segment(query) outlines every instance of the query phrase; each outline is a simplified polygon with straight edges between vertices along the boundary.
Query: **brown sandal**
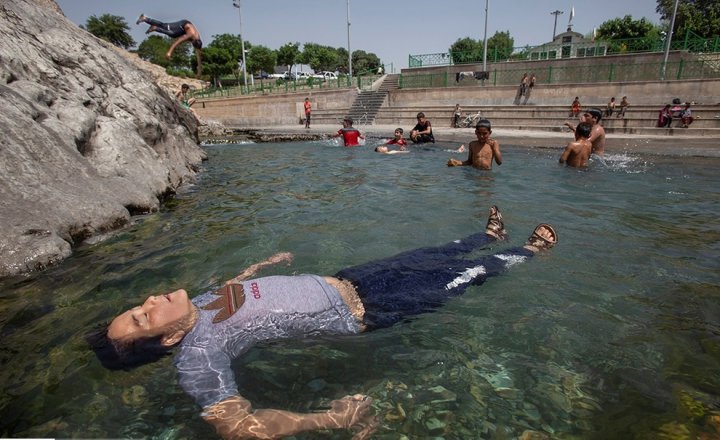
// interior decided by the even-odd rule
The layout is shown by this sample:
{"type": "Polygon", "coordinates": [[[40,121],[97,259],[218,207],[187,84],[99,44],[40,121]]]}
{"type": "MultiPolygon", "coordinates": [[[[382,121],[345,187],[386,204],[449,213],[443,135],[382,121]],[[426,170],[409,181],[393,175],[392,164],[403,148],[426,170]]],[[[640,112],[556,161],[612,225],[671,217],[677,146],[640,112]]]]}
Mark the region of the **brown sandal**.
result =
{"type": "Polygon", "coordinates": [[[526,245],[534,248],[538,250],[544,250],[552,248],[556,244],[558,240],[558,236],[554,229],[550,225],[545,223],[540,223],[535,229],[528,239],[526,245]],[[552,238],[546,238],[539,233],[540,229],[546,229],[550,234],[552,238]]]}
{"type": "Polygon", "coordinates": [[[499,210],[497,206],[493,205],[490,209],[490,215],[489,215],[485,233],[500,240],[506,239],[507,235],[502,219],[502,215],[499,210]]]}

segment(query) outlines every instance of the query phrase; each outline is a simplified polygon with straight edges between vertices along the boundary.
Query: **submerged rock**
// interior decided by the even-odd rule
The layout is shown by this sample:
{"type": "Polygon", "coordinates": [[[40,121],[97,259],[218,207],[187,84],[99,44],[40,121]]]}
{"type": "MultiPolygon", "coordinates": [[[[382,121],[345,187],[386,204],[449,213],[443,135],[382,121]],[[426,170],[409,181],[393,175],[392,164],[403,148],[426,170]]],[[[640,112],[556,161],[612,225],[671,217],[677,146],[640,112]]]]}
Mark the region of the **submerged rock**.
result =
{"type": "Polygon", "coordinates": [[[0,277],[43,268],[61,261],[70,254],[72,248],[87,238],[126,225],[131,215],[156,211],[163,197],[174,192],[182,183],[192,179],[206,153],[198,146],[197,121],[148,75],[110,46],[67,20],[53,1],[5,0],[0,5],[0,108],[0,124],[3,134],[0,144],[0,231],[0,277]]]}

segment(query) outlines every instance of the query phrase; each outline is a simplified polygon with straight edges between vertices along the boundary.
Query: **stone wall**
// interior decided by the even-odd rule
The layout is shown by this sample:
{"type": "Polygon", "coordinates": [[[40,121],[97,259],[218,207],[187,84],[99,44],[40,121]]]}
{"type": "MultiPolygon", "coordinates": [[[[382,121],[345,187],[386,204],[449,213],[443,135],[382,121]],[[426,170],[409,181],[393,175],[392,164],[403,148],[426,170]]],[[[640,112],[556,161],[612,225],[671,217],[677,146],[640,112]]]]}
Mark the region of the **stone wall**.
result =
{"type": "Polygon", "coordinates": [[[305,97],[309,97],[314,110],[329,110],[336,109],[343,112],[348,109],[358,94],[357,88],[348,88],[298,93],[288,93],[240,96],[231,98],[199,100],[193,107],[202,118],[217,120],[226,125],[234,127],[257,127],[269,125],[285,125],[300,124],[300,118],[304,114],[303,105],[305,97]]]}
{"type": "MultiPolygon", "coordinates": [[[[627,96],[632,105],[660,105],[669,102],[677,96],[684,101],[694,101],[700,104],[712,105],[720,103],[720,78],[710,80],[622,82],[604,83],[562,84],[538,84],[532,91],[530,102],[545,105],[565,105],[569,106],[575,96],[579,96],[583,105],[600,105],[604,107],[610,97],[615,96],[618,104],[622,96],[627,96]]],[[[501,86],[489,87],[475,86],[477,87],[415,88],[395,90],[389,96],[388,103],[390,107],[433,105],[443,105],[454,106],[456,102],[464,106],[473,105],[512,105],[517,90],[517,86],[501,86]]]]}
{"type": "Polygon", "coordinates": [[[55,3],[49,0],[3,0],[0,4],[0,123],[3,133],[0,144],[0,277],[43,268],[70,255],[72,248],[88,238],[124,226],[132,214],[156,211],[161,198],[192,178],[205,156],[197,144],[197,122],[191,114],[179,106],[177,100],[155,84],[152,78],[106,43],[94,37],[65,18],[55,3]]]}

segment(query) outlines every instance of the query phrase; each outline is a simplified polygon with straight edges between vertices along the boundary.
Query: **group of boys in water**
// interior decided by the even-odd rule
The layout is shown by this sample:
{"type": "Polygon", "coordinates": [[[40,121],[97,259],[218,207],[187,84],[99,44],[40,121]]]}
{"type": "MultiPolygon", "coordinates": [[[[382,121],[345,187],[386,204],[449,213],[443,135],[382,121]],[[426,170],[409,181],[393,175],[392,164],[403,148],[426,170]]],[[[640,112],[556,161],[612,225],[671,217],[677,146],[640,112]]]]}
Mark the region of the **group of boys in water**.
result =
{"type": "MultiPolygon", "coordinates": [[[[574,125],[568,121],[565,125],[574,132],[575,140],[568,143],[560,157],[559,162],[568,166],[581,168],[587,166],[591,154],[604,155],[605,133],[604,128],[599,123],[602,118],[602,113],[599,109],[591,108],[580,114],[580,124],[574,125]]],[[[502,165],[502,156],[498,141],[490,137],[492,129],[489,119],[480,119],[475,126],[475,134],[477,139],[469,143],[467,160],[462,161],[451,157],[447,162],[447,166],[451,167],[462,166],[471,166],[479,169],[488,170],[492,168],[493,161],[498,165],[502,165]]],[[[435,142],[431,123],[421,111],[417,116],[418,122],[411,132],[410,139],[414,144],[431,143],[435,142]]],[[[403,135],[405,131],[401,128],[395,128],[394,137],[383,144],[376,147],[374,151],[385,154],[393,154],[408,153],[407,142],[403,135]],[[395,145],[398,149],[390,149],[395,145]]],[[[359,139],[364,139],[362,133],[353,126],[353,120],[347,116],[343,121],[343,127],[331,137],[343,137],[344,145],[348,147],[359,145],[359,139]]],[[[456,151],[465,152],[465,148],[463,144],[456,151]]]]}

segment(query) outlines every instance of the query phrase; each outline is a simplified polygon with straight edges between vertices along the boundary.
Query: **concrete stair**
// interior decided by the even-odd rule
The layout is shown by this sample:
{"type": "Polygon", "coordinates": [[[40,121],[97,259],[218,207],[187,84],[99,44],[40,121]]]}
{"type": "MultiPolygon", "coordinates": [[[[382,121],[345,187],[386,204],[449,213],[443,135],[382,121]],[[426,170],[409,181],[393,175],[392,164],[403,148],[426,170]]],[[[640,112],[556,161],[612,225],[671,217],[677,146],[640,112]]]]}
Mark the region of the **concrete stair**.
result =
{"type": "MultiPolygon", "coordinates": [[[[609,117],[601,122],[608,134],[660,135],[668,135],[679,134],[695,136],[711,136],[720,138],[720,105],[698,105],[692,107],[695,120],[688,130],[681,128],[680,119],[674,120],[671,128],[657,128],[656,124],[659,110],[661,106],[633,105],[626,112],[625,118],[609,117]]],[[[569,106],[537,105],[516,106],[511,104],[497,106],[466,106],[462,108],[465,114],[473,114],[480,111],[484,117],[490,120],[494,128],[549,131],[566,131],[565,122],[579,123],[578,118],[569,116],[569,106]]],[[[364,122],[368,119],[354,117],[356,126],[383,125],[401,127],[408,130],[415,125],[417,112],[423,111],[435,127],[450,127],[454,106],[439,105],[435,106],[421,106],[389,107],[385,104],[376,110],[371,123],[364,122]]],[[[340,127],[343,116],[351,111],[348,109],[313,111],[313,124],[336,124],[340,127]]],[[[605,102],[584,106],[583,108],[595,107],[603,109],[605,102]]]]}
{"type": "Polygon", "coordinates": [[[378,111],[386,101],[387,96],[390,91],[398,88],[399,74],[388,74],[383,77],[378,87],[373,90],[361,91],[348,111],[348,115],[359,125],[372,125],[376,116],[378,111]]]}
{"type": "MultiPolygon", "coordinates": [[[[681,129],[680,119],[674,120],[671,128],[657,128],[656,124],[660,106],[633,106],[628,109],[624,118],[609,117],[601,122],[607,133],[638,134],[674,134],[676,128],[678,133],[689,134],[697,136],[720,136],[720,105],[703,106],[699,105],[692,107],[695,120],[689,129],[681,129]]],[[[480,111],[484,117],[490,120],[494,128],[526,130],[557,131],[566,131],[565,122],[578,123],[578,117],[570,117],[568,106],[510,106],[471,106],[463,107],[464,114],[473,114],[480,111]]],[[[416,114],[422,110],[435,127],[450,127],[454,106],[433,106],[431,107],[384,107],[379,110],[375,119],[375,124],[397,126],[409,129],[416,123],[416,114]]],[[[605,105],[592,105],[602,109],[605,105]]]]}

